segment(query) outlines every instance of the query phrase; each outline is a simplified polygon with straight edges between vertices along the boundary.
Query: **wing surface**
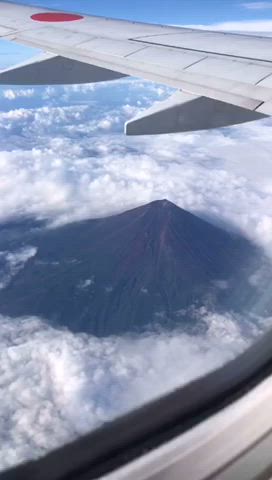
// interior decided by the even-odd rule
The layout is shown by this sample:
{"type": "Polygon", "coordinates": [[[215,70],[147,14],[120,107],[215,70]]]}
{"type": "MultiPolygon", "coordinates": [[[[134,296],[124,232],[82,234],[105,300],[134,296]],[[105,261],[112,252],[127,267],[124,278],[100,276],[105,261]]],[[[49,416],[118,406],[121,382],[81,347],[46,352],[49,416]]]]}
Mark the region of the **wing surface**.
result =
{"type": "MultiPolygon", "coordinates": [[[[268,115],[272,115],[272,38],[250,36],[147,24],[90,16],[74,15],[0,1],[0,38],[44,50],[52,56],[45,58],[47,75],[40,75],[39,83],[75,83],[111,80],[125,75],[136,76],[149,80],[165,84],[201,98],[205,97],[209,99],[209,115],[216,113],[213,121],[201,122],[201,128],[211,128],[218,126],[238,123],[242,121],[241,109],[245,110],[244,121],[248,121],[268,115]],[[64,82],[61,72],[65,63],[66,71],[73,70],[71,77],[64,82]],[[224,104],[228,104],[235,108],[225,108],[224,104]],[[217,124],[215,119],[221,116],[221,121],[217,124]],[[222,114],[226,117],[222,123],[222,114]]],[[[0,83],[36,83],[36,65],[34,60],[24,69],[16,67],[14,73],[0,72],[0,83]],[[23,79],[25,71],[28,77],[23,79]]],[[[190,102],[192,111],[186,101],[186,115],[196,116],[198,112],[197,105],[203,107],[203,102],[190,102]]],[[[177,124],[173,128],[166,120],[164,103],[161,107],[164,119],[163,134],[177,129],[177,124]]],[[[185,124],[181,122],[178,131],[198,129],[198,121],[185,124]]],[[[141,134],[150,132],[150,124],[157,116],[151,110],[147,129],[141,127],[141,134]]],[[[179,101],[179,112],[183,112],[182,102],[179,101]]],[[[170,101],[171,105],[176,98],[176,95],[170,101]]],[[[39,59],[39,69],[43,62],[39,59]]],[[[161,108],[156,105],[156,113],[161,108]]]]}

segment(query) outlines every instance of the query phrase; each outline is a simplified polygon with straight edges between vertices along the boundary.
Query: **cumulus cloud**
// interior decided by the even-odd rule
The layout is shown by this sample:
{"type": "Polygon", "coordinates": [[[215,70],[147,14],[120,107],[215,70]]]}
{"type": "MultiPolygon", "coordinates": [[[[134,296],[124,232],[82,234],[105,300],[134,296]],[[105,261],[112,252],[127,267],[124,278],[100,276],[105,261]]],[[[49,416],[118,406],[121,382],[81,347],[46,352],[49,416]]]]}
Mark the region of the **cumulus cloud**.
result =
{"type": "MultiPolygon", "coordinates": [[[[126,138],[122,133],[123,123],[131,112],[121,101],[118,108],[109,106],[109,112],[99,111],[95,114],[93,108],[85,105],[78,105],[59,107],[45,107],[34,109],[17,109],[0,113],[0,127],[2,150],[0,154],[0,220],[19,214],[47,217],[55,223],[69,222],[73,220],[108,215],[157,199],[166,197],[186,209],[233,224],[251,238],[272,252],[272,176],[270,119],[238,127],[213,131],[152,137],[126,138]]],[[[138,108],[131,102],[132,109],[138,108]]]]}
{"type": "Polygon", "coordinates": [[[123,413],[212,370],[230,360],[247,347],[268,326],[261,323],[257,326],[244,320],[240,324],[238,319],[203,311],[198,314],[208,327],[206,334],[192,337],[177,330],[171,333],[159,332],[151,332],[141,336],[100,339],[86,335],[76,335],[64,330],[55,330],[36,318],[12,319],[0,317],[0,386],[4,394],[1,399],[0,410],[0,430],[5,434],[1,435],[0,450],[0,469],[40,455],[75,438],[80,435],[123,413]]]}
{"type": "Polygon", "coordinates": [[[9,89],[5,90],[2,92],[2,96],[6,99],[10,100],[14,100],[18,98],[18,97],[22,97],[27,98],[25,97],[30,97],[34,96],[35,92],[33,88],[29,88],[27,89],[9,89]]]}

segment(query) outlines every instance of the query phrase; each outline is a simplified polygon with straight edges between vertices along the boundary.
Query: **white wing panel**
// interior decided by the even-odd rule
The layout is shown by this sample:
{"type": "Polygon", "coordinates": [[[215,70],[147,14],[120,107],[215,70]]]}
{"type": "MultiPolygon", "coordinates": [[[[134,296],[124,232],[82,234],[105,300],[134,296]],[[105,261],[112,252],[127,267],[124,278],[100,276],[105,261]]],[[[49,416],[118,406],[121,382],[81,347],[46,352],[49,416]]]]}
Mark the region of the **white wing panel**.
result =
{"type": "Polygon", "coordinates": [[[158,45],[178,48],[183,49],[195,50],[201,52],[212,54],[224,55],[247,59],[267,61],[272,62],[272,39],[260,37],[241,35],[225,34],[221,33],[200,31],[190,32],[183,34],[184,33],[162,35],[138,37],[137,41],[158,45]]]}
{"type": "Polygon", "coordinates": [[[54,27],[48,26],[44,27],[37,28],[33,30],[29,30],[16,34],[16,38],[21,38],[24,42],[28,43],[36,44],[38,43],[42,45],[44,44],[50,47],[58,46],[58,48],[65,47],[74,47],[81,43],[96,37],[79,32],[73,32],[69,30],[65,29],[60,30],[54,27]]]}
{"type": "Polygon", "coordinates": [[[78,46],[79,51],[91,51],[97,54],[104,54],[111,55],[119,57],[125,57],[132,54],[142,50],[148,48],[143,45],[140,45],[134,42],[130,41],[125,41],[115,40],[104,38],[97,38],[83,43],[78,46]]]}
{"type": "MultiPolygon", "coordinates": [[[[107,18],[91,16],[93,17],[85,16],[84,20],[76,25],[72,22],[67,24],[67,28],[76,31],[80,26],[80,31],[87,34],[103,37],[111,38],[117,40],[131,40],[134,38],[145,36],[150,36],[167,33],[171,33],[176,30],[172,27],[165,26],[144,24],[144,23],[131,22],[123,20],[116,20],[107,18]]],[[[57,24],[55,28],[60,28],[57,24]]]]}
{"type": "Polygon", "coordinates": [[[130,61],[147,64],[143,67],[147,71],[151,71],[165,74],[165,67],[170,78],[180,79],[182,89],[182,80],[209,87],[252,97],[257,100],[269,100],[272,96],[272,91],[268,84],[263,83],[259,85],[262,80],[272,75],[272,64],[256,64],[243,60],[233,60],[228,57],[211,57],[186,51],[160,47],[149,47],[132,55],[130,61]]]}
{"type": "Polygon", "coordinates": [[[262,87],[266,87],[270,89],[272,89],[272,74],[271,74],[265,78],[260,82],[259,83],[258,85],[262,87]]]}
{"type": "Polygon", "coordinates": [[[164,48],[162,56],[162,50],[158,47],[151,47],[149,46],[133,55],[133,60],[137,61],[144,62],[151,65],[157,65],[161,67],[165,67],[169,69],[170,64],[172,69],[177,70],[182,70],[203,60],[208,57],[203,54],[201,54],[190,52],[182,52],[178,50],[168,48],[164,48]]]}
{"type": "Polygon", "coordinates": [[[0,25],[0,37],[2,37],[11,33],[12,33],[13,30],[10,28],[5,27],[0,25]]]}
{"type": "Polygon", "coordinates": [[[272,66],[262,65],[257,65],[223,58],[215,58],[207,57],[204,61],[196,64],[188,68],[188,71],[197,74],[207,74],[214,77],[248,83],[254,85],[272,73],[272,66]]]}
{"type": "Polygon", "coordinates": [[[272,90],[268,88],[251,85],[245,83],[239,82],[233,82],[231,88],[230,92],[236,95],[242,95],[245,97],[247,97],[255,100],[259,100],[263,102],[268,101],[271,99],[272,95],[272,90]]]}
{"type": "Polygon", "coordinates": [[[272,101],[268,101],[270,102],[266,102],[255,110],[266,115],[272,115],[272,101]]]}
{"type": "MultiPolygon", "coordinates": [[[[31,20],[31,9],[27,7],[23,10],[20,9],[22,13],[20,14],[17,9],[17,15],[10,14],[4,9],[3,11],[2,1],[0,5],[1,12],[0,21],[0,25],[17,30],[21,30],[25,28],[32,28],[34,29],[39,27],[39,25],[31,20]]],[[[13,9],[13,5],[9,4],[9,10],[13,9]]],[[[38,11],[39,13],[39,9],[35,9],[38,11]]]]}

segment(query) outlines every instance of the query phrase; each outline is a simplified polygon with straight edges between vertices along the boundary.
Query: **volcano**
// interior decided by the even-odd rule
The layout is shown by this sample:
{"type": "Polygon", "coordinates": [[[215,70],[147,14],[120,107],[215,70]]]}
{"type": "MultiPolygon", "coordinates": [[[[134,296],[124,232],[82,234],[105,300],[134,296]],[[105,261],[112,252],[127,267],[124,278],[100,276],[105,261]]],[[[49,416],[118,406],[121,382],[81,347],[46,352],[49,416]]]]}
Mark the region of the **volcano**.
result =
{"type": "Polygon", "coordinates": [[[99,336],[117,335],[132,332],[138,332],[155,325],[167,328],[174,326],[189,327],[195,323],[193,311],[202,307],[229,310],[242,311],[254,292],[254,288],[248,281],[250,274],[255,271],[262,255],[259,249],[242,236],[219,228],[166,200],[161,200],[106,218],[82,221],[52,229],[38,228],[24,230],[20,239],[20,224],[16,228],[16,238],[12,227],[12,243],[8,234],[9,226],[5,225],[0,248],[6,251],[12,246],[14,251],[25,246],[35,247],[36,254],[27,260],[22,268],[18,269],[0,291],[0,313],[13,317],[35,315],[40,316],[55,326],[62,326],[76,332],[87,332],[99,336]]]}

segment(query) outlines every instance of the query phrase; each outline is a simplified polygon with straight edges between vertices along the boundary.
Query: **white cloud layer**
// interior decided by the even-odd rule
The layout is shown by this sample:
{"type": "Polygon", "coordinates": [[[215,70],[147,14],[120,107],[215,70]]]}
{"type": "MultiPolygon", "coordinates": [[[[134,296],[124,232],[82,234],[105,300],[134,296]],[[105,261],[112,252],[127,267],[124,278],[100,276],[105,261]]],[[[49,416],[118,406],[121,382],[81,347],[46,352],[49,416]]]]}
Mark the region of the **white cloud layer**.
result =
{"type": "Polygon", "coordinates": [[[0,410],[0,469],[5,468],[31,458],[39,456],[52,449],[72,440],[78,436],[127,411],[183,384],[223,364],[245,349],[260,332],[268,327],[261,324],[257,326],[231,317],[208,313],[203,310],[200,315],[209,327],[206,334],[192,337],[179,331],[152,333],[137,337],[116,337],[101,339],[86,335],[77,335],[64,331],[59,331],[49,327],[37,318],[13,319],[0,317],[0,387],[4,394],[1,399],[0,410]]]}
{"type": "MultiPolygon", "coordinates": [[[[215,216],[219,221],[230,223],[267,249],[272,253],[272,198],[271,123],[270,119],[228,129],[184,134],[136,138],[126,138],[120,131],[125,120],[134,112],[140,109],[127,92],[127,103],[124,108],[121,101],[106,112],[98,110],[88,105],[56,106],[26,109],[22,108],[0,113],[0,184],[0,221],[13,215],[26,214],[41,217],[49,217],[55,222],[67,222],[75,220],[112,214],[156,199],[167,198],[184,208],[204,215],[215,216]]],[[[145,86],[137,84],[137,92],[145,91],[145,86]]],[[[161,92],[152,93],[155,100],[161,92]]],[[[71,100],[74,94],[66,92],[71,100]]],[[[81,97],[90,94],[81,92],[81,97]]]]}

